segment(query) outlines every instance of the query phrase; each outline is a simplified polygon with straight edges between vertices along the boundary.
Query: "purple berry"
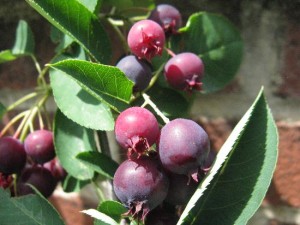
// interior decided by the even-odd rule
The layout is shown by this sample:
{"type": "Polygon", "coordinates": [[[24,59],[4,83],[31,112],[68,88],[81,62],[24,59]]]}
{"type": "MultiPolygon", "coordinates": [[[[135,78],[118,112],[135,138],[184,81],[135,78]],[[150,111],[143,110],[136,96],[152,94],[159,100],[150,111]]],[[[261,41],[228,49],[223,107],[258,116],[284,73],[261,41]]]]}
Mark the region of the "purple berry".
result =
{"type": "Polygon", "coordinates": [[[32,160],[36,162],[37,163],[42,164],[49,161],[55,157],[55,153],[53,139],[53,134],[51,131],[45,130],[36,130],[28,135],[25,140],[24,142],[25,150],[28,156],[30,156],[32,160]]]}
{"type": "Polygon", "coordinates": [[[61,181],[66,177],[67,173],[61,165],[57,157],[55,157],[55,158],[48,162],[44,164],[43,163],[43,167],[47,169],[51,172],[53,176],[56,180],[57,182],[61,181]]]}
{"type": "Polygon", "coordinates": [[[165,41],[165,35],[163,30],[161,26],[155,22],[151,20],[142,20],[137,22],[133,25],[129,31],[127,39],[128,44],[133,54],[140,58],[144,58],[150,61],[153,57],[160,54],[161,56],[165,41]]]}
{"type": "Polygon", "coordinates": [[[115,134],[117,142],[125,149],[128,149],[128,155],[130,158],[133,153],[137,153],[139,157],[152,146],[157,140],[160,132],[158,123],[154,115],[148,110],[144,108],[138,107],[132,107],[127,109],[120,114],[116,120],[115,127],[115,134]]]}
{"type": "Polygon", "coordinates": [[[201,169],[210,149],[210,145],[207,133],[203,129],[200,125],[193,121],[188,119],[176,119],[171,121],[164,126],[161,131],[159,142],[159,154],[162,164],[165,168],[171,172],[179,174],[183,174],[191,176],[197,181],[198,173],[201,169]]]}
{"type": "Polygon", "coordinates": [[[151,13],[149,17],[149,19],[150,19],[156,22],[161,25],[165,32],[167,36],[171,34],[176,33],[179,28],[180,28],[182,24],[182,20],[180,12],[173,6],[168,4],[160,4],[156,6],[156,7],[151,13]]]}
{"type": "Polygon", "coordinates": [[[113,186],[115,194],[122,203],[129,209],[128,214],[130,214],[134,217],[142,218],[144,220],[149,211],[153,209],[157,206],[162,203],[166,196],[168,191],[169,183],[168,178],[160,166],[159,161],[149,157],[145,158],[141,157],[139,159],[129,160],[124,161],[118,168],[114,176],[113,186]]]}
{"type": "Polygon", "coordinates": [[[43,196],[47,198],[48,197],[52,194],[55,189],[57,183],[49,170],[40,166],[35,166],[31,167],[25,168],[18,180],[17,185],[17,194],[20,195],[25,195],[33,193],[35,193],[32,188],[28,185],[26,184],[29,184],[35,187],[43,196]]]}
{"type": "Polygon", "coordinates": [[[201,81],[204,74],[204,65],[202,61],[198,56],[194,54],[189,52],[187,52],[178,54],[170,59],[168,61],[165,66],[164,71],[165,77],[167,81],[173,88],[181,90],[191,91],[195,89],[200,91],[202,85],[201,81]]]}
{"type": "Polygon", "coordinates": [[[130,55],[123,58],[117,63],[116,67],[117,67],[131,80],[135,83],[133,91],[135,92],[140,91],[142,91],[147,88],[151,80],[152,76],[152,72],[150,66],[144,61],[140,59],[133,55],[130,55]]]}
{"type": "Polygon", "coordinates": [[[187,204],[189,200],[197,189],[198,184],[192,180],[186,175],[185,175],[170,173],[168,177],[169,177],[170,185],[167,196],[165,200],[167,202],[173,205],[183,205],[187,204]]]}
{"type": "Polygon", "coordinates": [[[0,138],[0,173],[6,174],[7,175],[20,172],[23,168],[25,166],[26,160],[26,152],[25,152],[23,144],[17,139],[12,137],[4,137],[0,138]]]}

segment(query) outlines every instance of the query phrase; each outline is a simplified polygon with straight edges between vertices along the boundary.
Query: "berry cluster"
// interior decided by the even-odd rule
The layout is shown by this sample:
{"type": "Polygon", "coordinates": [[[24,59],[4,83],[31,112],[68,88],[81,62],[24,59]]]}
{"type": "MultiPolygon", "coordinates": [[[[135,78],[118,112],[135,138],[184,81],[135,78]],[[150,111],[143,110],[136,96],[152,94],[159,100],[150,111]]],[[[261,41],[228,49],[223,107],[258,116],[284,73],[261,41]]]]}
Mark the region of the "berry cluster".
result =
{"type": "Polygon", "coordinates": [[[119,61],[116,66],[131,80],[135,83],[134,92],[142,91],[146,89],[151,81],[152,75],[150,63],[152,58],[158,55],[161,55],[164,49],[173,57],[165,64],[164,72],[165,78],[170,86],[176,89],[190,92],[194,90],[201,90],[202,82],[201,83],[204,73],[204,65],[201,59],[193,53],[189,52],[180,53],[176,55],[170,50],[165,47],[166,38],[172,35],[176,35],[182,23],[181,15],[177,9],[170,5],[162,4],[156,7],[151,13],[148,19],[139,21],[134,24],[129,31],[127,39],[128,45],[133,55],[126,56],[119,61]]]}
{"type": "MultiPolygon", "coordinates": [[[[120,113],[116,120],[115,127],[115,137],[120,146],[127,151],[127,159],[120,165],[115,174],[113,185],[116,196],[129,210],[127,214],[144,220],[149,211],[155,208],[164,201],[174,205],[184,205],[195,191],[197,184],[211,163],[207,161],[210,148],[208,134],[195,122],[188,119],[174,119],[161,128],[155,116],[147,109],[140,107],[132,107],[120,113]]],[[[185,91],[201,90],[201,82],[204,72],[204,66],[202,60],[192,52],[184,52],[176,55],[164,46],[166,39],[172,35],[176,35],[182,23],[181,15],[177,9],[169,5],[163,4],[157,6],[151,13],[148,19],[139,21],[132,26],[128,34],[128,45],[133,55],[126,56],[119,61],[116,66],[135,84],[133,92],[146,90],[152,78],[151,65],[151,59],[166,50],[172,57],[165,63],[164,72],[165,79],[172,88],[185,91]]]]}
{"type": "Polygon", "coordinates": [[[115,133],[116,139],[120,146],[127,151],[127,155],[128,159],[121,163],[114,176],[114,183],[113,183],[115,194],[124,205],[129,208],[128,214],[144,219],[147,214],[165,200],[170,203],[176,205],[184,205],[196,189],[198,180],[209,166],[206,161],[210,150],[208,135],[196,122],[186,119],[174,119],[160,129],[157,121],[154,115],[147,109],[140,107],[132,107],[120,113],[116,121],[115,128],[115,133]]]}
{"type": "Polygon", "coordinates": [[[34,193],[30,185],[34,186],[43,196],[48,197],[52,194],[58,182],[62,180],[65,177],[66,173],[59,163],[55,155],[53,140],[53,134],[51,131],[40,129],[29,134],[24,141],[24,143],[20,142],[17,138],[9,136],[1,137],[0,140],[0,187],[5,188],[11,188],[12,194],[19,196],[34,193]],[[12,179],[16,179],[15,183],[12,179]],[[12,186],[14,182],[16,186],[12,186]]]}

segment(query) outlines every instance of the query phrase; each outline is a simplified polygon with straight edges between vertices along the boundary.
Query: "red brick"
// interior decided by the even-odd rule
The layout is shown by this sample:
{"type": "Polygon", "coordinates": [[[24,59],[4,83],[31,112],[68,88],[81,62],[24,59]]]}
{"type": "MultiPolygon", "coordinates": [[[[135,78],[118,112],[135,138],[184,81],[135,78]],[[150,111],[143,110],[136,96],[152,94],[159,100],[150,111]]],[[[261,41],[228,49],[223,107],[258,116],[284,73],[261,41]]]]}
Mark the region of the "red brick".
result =
{"type": "Polygon", "coordinates": [[[294,207],[300,207],[300,197],[299,193],[300,181],[300,130],[300,122],[291,124],[284,122],[278,122],[279,138],[279,153],[277,165],[271,186],[267,195],[267,201],[273,204],[283,204],[294,207]]]}
{"type": "Polygon", "coordinates": [[[92,225],[93,223],[93,219],[89,216],[80,212],[81,211],[85,209],[83,200],[81,199],[79,194],[75,193],[72,193],[68,194],[61,191],[56,191],[49,199],[49,200],[58,211],[61,215],[66,225],[92,225]]]}
{"type": "Polygon", "coordinates": [[[279,88],[278,93],[283,96],[287,96],[300,97],[300,35],[299,22],[291,21],[287,26],[287,32],[286,43],[284,47],[284,53],[282,65],[282,83],[279,88]]]}

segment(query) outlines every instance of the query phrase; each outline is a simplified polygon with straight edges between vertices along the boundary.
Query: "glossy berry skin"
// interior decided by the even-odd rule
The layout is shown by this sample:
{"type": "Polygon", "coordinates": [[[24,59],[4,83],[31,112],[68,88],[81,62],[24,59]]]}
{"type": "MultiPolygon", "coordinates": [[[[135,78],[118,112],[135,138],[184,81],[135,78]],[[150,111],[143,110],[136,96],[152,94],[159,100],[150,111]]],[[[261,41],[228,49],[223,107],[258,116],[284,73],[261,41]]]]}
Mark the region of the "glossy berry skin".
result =
{"type": "Polygon", "coordinates": [[[134,84],[133,92],[142,91],[147,88],[149,84],[152,77],[152,72],[150,66],[144,61],[140,59],[133,55],[130,55],[123,58],[117,63],[116,67],[118,67],[129,79],[133,81],[135,85],[134,84]]]}
{"type": "Polygon", "coordinates": [[[187,175],[192,176],[194,180],[197,180],[198,172],[201,168],[210,150],[210,145],[207,133],[206,133],[202,127],[192,120],[179,118],[171,121],[164,126],[161,131],[159,142],[159,156],[162,163],[163,167],[171,172],[179,174],[183,174],[187,175]]]}
{"type": "Polygon", "coordinates": [[[167,196],[165,200],[167,202],[173,205],[183,205],[187,204],[189,200],[192,196],[196,190],[198,185],[194,180],[190,180],[190,178],[186,175],[185,175],[170,173],[168,175],[170,183],[170,184],[167,196]]]}
{"type": "Polygon", "coordinates": [[[150,61],[154,56],[161,55],[164,47],[165,41],[165,35],[163,30],[161,26],[155,22],[151,20],[142,20],[137,22],[133,25],[129,31],[127,38],[128,45],[133,54],[140,58],[144,58],[150,61]]]}
{"type": "Polygon", "coordinates": [[[6,174],[7,175],[20,172],[23,168],[25,166],[26,160],[26,153],[23,145],[18,139],[11,137],[6,136],[8,137],[4,137],[0,138],[0,173],[6,174]]]}
{"type": "Polygon", "coordinates": [[[176,89],[188,91],[197,90],[201,90],[202,85],[201,81],[204,74],[204,65],[202,61],[198,56],[193,53],[188,52],[184,52],[176,55],[170,59],[168,61],[165,66],[164,70],[164,74],[167,81],[172,87],[176,89]]]}
{"type": "Polygon", "coordinates": [[[28,135],[25,140],[24,142],[25,150],[28,156],[30,156],[33,161],[37,163],[42,164],[49,161],[55,157],[55,153],[53,139],[53,134],[51,131],[45,130],[36,130],[28,135]]]}
{"type": "Polygon", "coordinates": [[[182,18],[180,12],[174,6],[167,4],[160,4],[156,6],[156,7],[151,13],[148,19],[150,19],[156,22],[162,26],[167,36],[168,35],[178,32],[176,31],[181,27],[182,23],[182,18]]]}
{"type": "Polygon", "coordinates": [[[116,120],[115,127],[115,134],[117,142],[125,149],[128,149],[128,156],[131,157],[133,153],[137,153],[140,156],[152,146],[157,140],[160,132],[158,123],[154,115],[148,110],[144,108],[138,107],[132,107],[127,109],[120,113],[116,120]]]}
{"type": "Polygon", "coordinates": [[[124,161],[118,168],[114,176],[113,185],[114,191],[119,200],[129,209],[128,213],[133,215],[135,217],[141,218],[144,220],[149,211],[153,209],[161,203],[162,203],[165,198],[166,197],[169,185],[169,181],[168,178],[160,166],[159,161],[149,157],[140,157],[139,159],[129,160],[124,161]]]}
{"type": "Polygon", "coordinates": [[[29,167],[25,168],[18,180],[17,185],[17,195],[25,195],[33,193],[35,193],[33,189],[32,190],[30,186],[26,185],[29,184],[35,187],[43,196],[47,198],[48,197],[52,194],[55,188],[57,183],[49,170],[40,166],[32,166],[34,167],[29,167]]]}

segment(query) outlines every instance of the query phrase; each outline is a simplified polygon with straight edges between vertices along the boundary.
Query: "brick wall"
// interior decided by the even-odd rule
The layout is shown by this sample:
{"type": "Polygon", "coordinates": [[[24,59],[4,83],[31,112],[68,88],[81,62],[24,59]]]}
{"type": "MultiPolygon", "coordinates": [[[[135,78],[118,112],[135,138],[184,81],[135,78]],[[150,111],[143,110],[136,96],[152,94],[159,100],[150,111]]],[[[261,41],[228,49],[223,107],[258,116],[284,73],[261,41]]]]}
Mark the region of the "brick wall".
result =
{"type": "MultiPolygon", "coordinates": [[[[213,148],[218,150],[227,138],[234,126],[254,100],[261,86],[265,86],[265,93],[277,124],[280,138],[278,163],[272,183],[265,200],[260,208],[248,225],[300,225],[300,90],[300,3],[296,0],[283,1],[237,0],[224,1],[220,0],[211,1],[205,0],[198,1],[188,0],[183,5],[181,0],[160,1],[160,2],[171,3],[181,10],[185,19],[193,11],[205,10],[224,14],[240,29],[245,43],[245,52],[243,62],[236,78],[230,85],[220,92],[203,96],[199,95],[192,108],[191,115],[195,120],[202,124],[210,134],[213,148]]],[[[36,47],[38,58],[42,63],[47,63],[53,53],[54,47],[49,40],[49,25],[27,6],[24,1],[17,1],[19,4],[12,4],[11,1],[3,0],[0,12],[0,50],[10,48],[14,41],[14,31],[19,18],[26,19],[30,24],[35,34],[37,45],[36,47]]],[[[34,87],[36,73],[30,59],[22,58],[10,63],[0,65],[0,101],[7,105],[26,93],[34,87]]],[[[60,202],[65,202],[75,210],[85,207],[84,203],[81,199],[74,200],[74,195],[71,200],[60,192],[56,192],[53,201],[59,207],[60,202]]],[[[86,221],[82,217],[80,221],[86,221]]]]}

